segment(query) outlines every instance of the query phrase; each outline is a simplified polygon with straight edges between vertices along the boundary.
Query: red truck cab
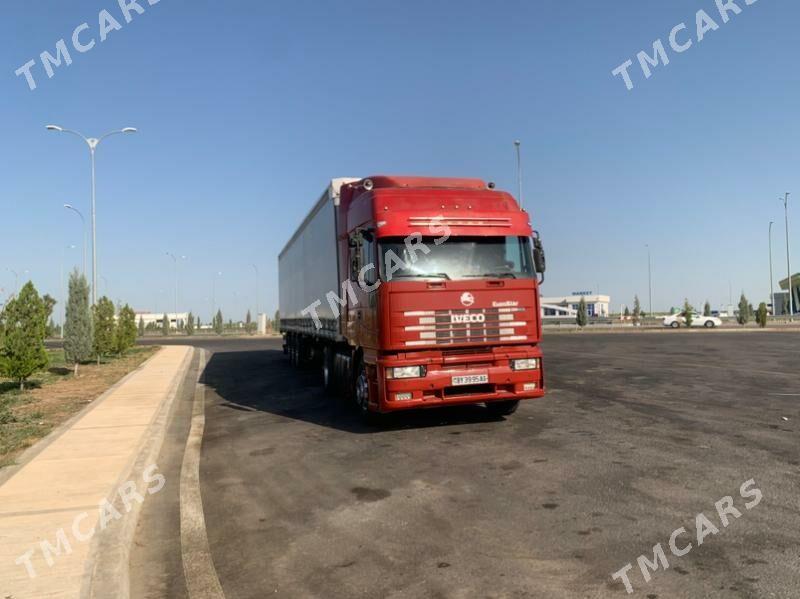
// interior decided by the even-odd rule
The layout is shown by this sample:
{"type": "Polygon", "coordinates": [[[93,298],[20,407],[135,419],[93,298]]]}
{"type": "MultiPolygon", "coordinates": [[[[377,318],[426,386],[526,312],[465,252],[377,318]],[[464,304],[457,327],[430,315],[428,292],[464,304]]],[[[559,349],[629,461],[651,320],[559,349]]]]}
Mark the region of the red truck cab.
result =
{"type": "Polygon", "coordinates": [[[520,400],[542,397],[546,391],[542,364],[539,286],[544,269],[544,253],[528,217],[511,195],[480,180],[377,176],[343,183],[334,207],[339,281],[343,282],[335,339],[314,333],[292,334],[291,323],[287,323],[287,351],[299,361],[321,361],[328,387],[337,387],[351,393],[364,414],[482,402],[496,414],[512,414],[520,400]]]}

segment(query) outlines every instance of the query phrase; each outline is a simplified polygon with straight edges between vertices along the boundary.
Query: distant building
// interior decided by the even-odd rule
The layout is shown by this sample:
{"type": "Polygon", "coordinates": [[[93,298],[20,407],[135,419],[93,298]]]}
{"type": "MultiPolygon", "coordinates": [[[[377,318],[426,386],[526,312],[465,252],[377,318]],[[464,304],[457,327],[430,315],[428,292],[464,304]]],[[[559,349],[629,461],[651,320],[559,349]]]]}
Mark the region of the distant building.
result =
{"type": "MultiPolygon", "coordinates": [[[[139,323],[140,319],[144,321],[145,328],[149,325],[154,324],[157,328],[161,328],[163,320],[164,313],[136,312],[136,323],[139,323]]],[[[188,313],[168,313],[166,314],[170,321],[170,329],[179,329],[179,321],[182,326],[185,325],[188,319],[188,313]]]]}
{"type": "MultiPolygon", "coordinates": [[[[783,291],[774,293],[774,300],[773,313],[776,315],[784,315],[789,313],[789,278],[779,281],[779,286],[783,291]]],[[[800,273],[792,275],[792,293],[794,304],[794,313],[800,313],[800,273]]]]}
{"type": "Polygon", "coordinates": [[[587,313],[589,317],[608,317],[610,313],[609,307],[611,301],[610,296],[604,295],[593,295],[580,293],[567,296],[555,297],[542,297],[540,301],[543,319],[554,318],[573,318],[577,316],[577,311],[580,302],[582,298],[586,302],[587,313]]]}

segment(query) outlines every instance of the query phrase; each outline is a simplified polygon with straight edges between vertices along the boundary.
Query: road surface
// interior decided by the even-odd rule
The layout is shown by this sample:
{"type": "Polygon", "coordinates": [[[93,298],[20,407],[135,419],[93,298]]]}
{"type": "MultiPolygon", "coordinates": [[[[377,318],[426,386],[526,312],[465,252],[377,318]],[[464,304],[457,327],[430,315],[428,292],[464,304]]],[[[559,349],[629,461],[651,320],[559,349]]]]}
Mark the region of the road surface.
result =
{"type": "MultiPolygon", "coordinates": [[[[726,333],[701,331],[686,333],[552,335],[544,342],[547,398],[525,403],[506,420],[490,418],[480,406],[392,416],[379,427],[362,425],[354,409],[323,394],[317,372],[291,370],[277,340],[195,339],[210,354],[204,374],[206,421],[201,460],[201,488],[210,549],[222,587],[229,598],[294,597],[449,597],[627,597],[625,587],[611,575],[630,563],[629,580],[637,597],[796,597],[800,582],[800,374],[800,335],[793,333],[726,333]],[[646,583],[636,559],[643,554],[652,562],[654,544],[664,547],[670,568],[657,570],[646,583]],[[723,526],[714,503],[729,495],[741,514],[723,526]],[[763,495],[761,502],[747,510],[739,487],[752,478],[763,495]],[[719,530],[696,543],[695,517],[701,511],[719,530]],[[676,545],[694,548],[681,558],[669,553],[670,534],[682,525],[687,531],[676,545]]],[[[185,590],[171,579],[180,575],[169,519],[177,503],[166,494],[140,526],[139,547],[159,533],[160,542],[133,556],[143,568],[159,562],[158,575],[138,580],[141,596],[182,596],[185,590]]],[[[162,459],[174,461],[180,450],[180,435],[171,456],[168,449],[162,459]]]]}

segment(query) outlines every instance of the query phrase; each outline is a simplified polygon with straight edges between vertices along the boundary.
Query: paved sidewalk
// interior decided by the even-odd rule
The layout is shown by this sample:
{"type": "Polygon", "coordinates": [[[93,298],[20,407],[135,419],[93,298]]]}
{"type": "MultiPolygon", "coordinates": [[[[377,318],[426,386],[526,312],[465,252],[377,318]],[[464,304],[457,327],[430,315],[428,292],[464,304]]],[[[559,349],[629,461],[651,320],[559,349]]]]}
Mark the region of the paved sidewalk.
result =
{"type": "MultiPolygon", "coordinates": [[[[92,530],[100,531],[100,504],[107,498],[112,498],[130,471],[147,437],[148,428],[158,415],[165,400],[174,394],[193,350],[184,346],[168,346],[113,388],[68,428],[0,487],[0,599],[79,597],[92,542],[89,536],[92,530]],[[14,563],[31,550],[29,561],[36,575],[31,578],[24,562],[14,563]],[[63,530],[60,545],[58,533],[63,530]]],[[[134,481],[140,493],[146,488],[155,488],[158,483],[142,481],[140,472],[134,481]]],[[[113,513],[107,511],[106,516],[111,516],[107,529],[112,532],[128,514],[123,511],[120,519],[113,519],[113,513]]]]}

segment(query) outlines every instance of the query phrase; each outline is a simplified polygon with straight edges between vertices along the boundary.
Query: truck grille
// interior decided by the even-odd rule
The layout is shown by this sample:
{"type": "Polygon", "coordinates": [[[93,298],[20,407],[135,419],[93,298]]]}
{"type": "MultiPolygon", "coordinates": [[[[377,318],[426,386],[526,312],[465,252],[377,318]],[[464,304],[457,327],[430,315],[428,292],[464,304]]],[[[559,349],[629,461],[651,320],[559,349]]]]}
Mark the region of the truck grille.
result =
{"type": "Polygon", "coordinates": [[[463,309],[405,312],[404,315],[409,323],[404,329],[408,338],[405,342],[405,346],[444,345],[463,343],[474,343],[500,341],[524,341],[529,338],[523,333],[529,322],[523,318],[524,307],[504,307],[503,308],[463,309]]]}

